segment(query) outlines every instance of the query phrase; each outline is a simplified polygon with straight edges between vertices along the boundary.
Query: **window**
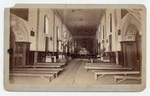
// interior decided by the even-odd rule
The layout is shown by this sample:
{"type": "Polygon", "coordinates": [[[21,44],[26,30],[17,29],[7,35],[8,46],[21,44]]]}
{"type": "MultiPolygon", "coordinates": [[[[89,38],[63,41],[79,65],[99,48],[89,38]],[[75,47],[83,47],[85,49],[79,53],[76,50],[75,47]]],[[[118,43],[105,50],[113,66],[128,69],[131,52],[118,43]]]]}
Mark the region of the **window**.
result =
{"type": "Polygon", "coordinates": [[[61,33],[59,27],[58,26],[56,27],[57,39],[60,40],[61,40],[61,33]]]}
{"type": "Polygon", "coordinates": [[[110,14],[110,32],[112,32],[112,14],[110,14]]]}
{"type": "Polygon", "coordinates": [[[49,32],[49,20],[47,16],[44,16],[44,33],[48,34],[49,32]]]}
{"type": "Polygon", "coordinates": [[[61,41],[60,35],[60,31],[58,25],[56,28],[56,32],[57,36],[56,34],[57,38],[56,36],[57,40],[57,52],[59,52],[60,46],[60,39],[61,41]]]}
{"type": "Polygon", "coordinates": [[[103,26],[103,40],[104,38],[104,24],[103,26]]]}
{"type": "Polygon", "coordinates": [[[112,35],[110,33],[109,38],[109,43],[110,51],[112,51],[112,35]]]}
{"type": "Polygon", "coordinates": [[[106,43],[108,43],[108,39],[107,38],[106,43]]]}

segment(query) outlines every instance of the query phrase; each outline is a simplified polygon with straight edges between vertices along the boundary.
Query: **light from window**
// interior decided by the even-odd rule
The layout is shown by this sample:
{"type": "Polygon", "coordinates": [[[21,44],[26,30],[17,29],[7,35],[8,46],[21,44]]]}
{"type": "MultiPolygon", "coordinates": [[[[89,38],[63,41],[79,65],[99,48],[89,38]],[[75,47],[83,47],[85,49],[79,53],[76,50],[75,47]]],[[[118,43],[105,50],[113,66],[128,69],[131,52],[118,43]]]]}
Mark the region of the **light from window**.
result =
{"type": "Polygon", "coordinates": [[[49,34],[49,20],[47,16],[45,16],[44,19],[44,33],[49,34]]]}
{"type": "Polygon", "coordinates": [[[112,32],[112,14],[110,14],[110,32],[112,32]]]}
{"type": "Polygon", "coordinates": [[[103,40],[104,38],[104,24],[103,26],[103,40]]]}

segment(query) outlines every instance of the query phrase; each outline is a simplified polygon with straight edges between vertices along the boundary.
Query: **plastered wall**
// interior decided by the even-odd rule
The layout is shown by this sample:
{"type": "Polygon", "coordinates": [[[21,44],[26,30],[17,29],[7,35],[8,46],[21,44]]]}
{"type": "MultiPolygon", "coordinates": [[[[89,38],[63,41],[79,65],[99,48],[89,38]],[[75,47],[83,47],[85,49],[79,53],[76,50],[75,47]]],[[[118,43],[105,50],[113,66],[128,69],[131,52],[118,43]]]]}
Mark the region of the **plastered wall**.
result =
{"type": "Polygon", "coordinates": [[[36,37],[37,39],[37,9],[31,9],[29,10],[28,19],[29,31],[29,42],[31,42],[30,47],[31,52],[32,51],[36,51],[37,50],[36,46],[37,48],[36,43],[37,45],[36,39],[37,41],[36,37]],[[30,32],[33,31],[34,33],[34,37],[33,35],[32,37],[30,32]]]}

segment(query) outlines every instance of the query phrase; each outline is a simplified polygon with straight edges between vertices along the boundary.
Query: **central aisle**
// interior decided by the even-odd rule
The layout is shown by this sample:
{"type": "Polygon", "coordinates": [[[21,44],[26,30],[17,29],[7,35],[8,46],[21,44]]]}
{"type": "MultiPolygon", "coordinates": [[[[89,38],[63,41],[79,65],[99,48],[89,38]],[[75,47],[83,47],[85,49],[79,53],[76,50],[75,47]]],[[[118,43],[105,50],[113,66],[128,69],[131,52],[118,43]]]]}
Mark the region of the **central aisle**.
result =
{"type": "Polygon", "coordinates": [[[52,80],[51,84],[103,84],[107,82],[107,84],[110,83],[110,84],[114,83],[113,77],[111,76],[108,77],[106,76],[99,80],[95,80],[94,77],[94,73],[90,71],[87,72],[84,67],[87,60],[80,59],[77,59],[69,61],[68,65],[65,67],[64,71],[62,71],[58,77],[59,78],[54,78],[56,79],[52,80]]]}
{"type": "Polygon", "coordinates": [[[72,84],[76,82],[76,77],[79,71],[80,66],[81,66],[83,61],[81,60],[71,60],[73,61],[69,61],[68,65],[67,65],[63,71],[62,71],[58,77],[59,78],[57,78],[51,81],[53,82],[51,82],[52,84],[55,83],[56,85],[56,83],[60,84],[64,83],[69,84],[67,83],[72,84]]]}

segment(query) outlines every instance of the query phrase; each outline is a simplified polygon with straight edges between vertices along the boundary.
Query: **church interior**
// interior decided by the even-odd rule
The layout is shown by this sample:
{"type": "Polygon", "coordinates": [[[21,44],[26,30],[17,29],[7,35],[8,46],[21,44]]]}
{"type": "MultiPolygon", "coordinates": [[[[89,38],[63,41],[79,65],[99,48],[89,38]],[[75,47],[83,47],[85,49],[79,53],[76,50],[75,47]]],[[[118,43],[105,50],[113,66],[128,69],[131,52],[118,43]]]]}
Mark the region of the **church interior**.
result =
{"type": "Polygon", "coordinates": [[[142,35],[143,31],[142,26],[142,18],[143,10],[139,8],[73,8],[10,8],[10,45],[8,50],[9,54],[9,69],[10,83],[15,84],[119,84],[141,84],[142,54],[142,35]]]}

